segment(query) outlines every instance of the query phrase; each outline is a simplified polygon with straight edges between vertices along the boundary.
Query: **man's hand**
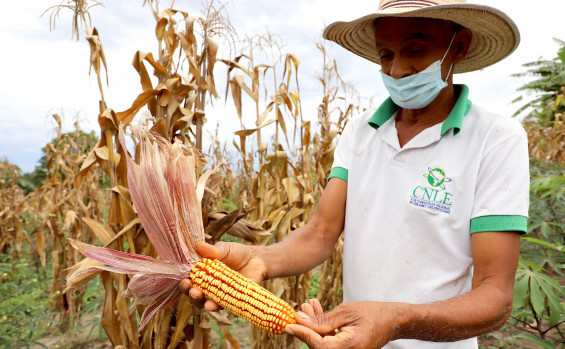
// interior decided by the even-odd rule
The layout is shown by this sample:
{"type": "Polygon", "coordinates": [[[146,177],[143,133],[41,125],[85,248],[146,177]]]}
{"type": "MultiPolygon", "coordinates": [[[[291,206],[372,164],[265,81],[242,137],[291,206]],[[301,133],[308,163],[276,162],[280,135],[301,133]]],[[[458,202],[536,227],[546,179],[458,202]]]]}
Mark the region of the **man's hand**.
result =
{"type": "Polygon", "coordinates": [[[286,326],[286,331],[303,341],[311,348],[315,349],[346,348],[366,349],[380,348],[393,339],[397,325],[397,309],[394,303],[366,302],[359,302],[343,303],[330,312],[324,314],[318,300],[311,300],[310,302],[302,305],[303,312],[299,312],[296,318],[298,324],[286,326]]]}
{"type": "MultiPolygon", "coordinates": [[[[220,260],[232,269],[240,273],[256,283],[260,283],[267,275],[267,269],[265,263],[253,253],[253,248],[246,245],[235,243],[218,242],[215,246],[202,242],[197,245],[198,253],[205,258],[216,259],[220,260]]],[[[180,287],[181,291],[189,295],[190,302],[199,307],[203,307],[208,311],[216,311],[220,309],[220,306],[212,300],[207,300],[201,291],[196,288],[193,288],[189,279],[181,280],[180,287]]]]}
{"type": "MultiPolygon", "coordinates": [[[[220,260],[229,267],[250,279],[258,283],[267,278],[273,278],[300,274],[308,271],[319,264],[332,255],[336,243],[343,229],[345,214],[345,208],[347,189],[347,182],[336,178],[328,183],[313,215],[306,225],[295,230],[282,241],[270,246],[252,246],[234,243],[219,242],[214,246],[204,243],[199,243],[197,247],[199,254],[203,257],[220,260]]],[[[215,302],[205,299],[201,291],[191,287],[190,280],[183,280],[180,285],[180,290],[188,295],[192,303],[209,311],[219,310],[220,308],[215,302]]]]}

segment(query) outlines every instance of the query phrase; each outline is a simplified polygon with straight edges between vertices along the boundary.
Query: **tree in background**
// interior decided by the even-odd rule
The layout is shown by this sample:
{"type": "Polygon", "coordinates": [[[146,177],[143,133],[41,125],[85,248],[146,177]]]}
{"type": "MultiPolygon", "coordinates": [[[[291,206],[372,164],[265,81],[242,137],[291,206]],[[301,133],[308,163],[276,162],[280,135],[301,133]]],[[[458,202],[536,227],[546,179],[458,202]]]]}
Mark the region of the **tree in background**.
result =
{"type": "MultiPolygon", "coordinates": [[[[562,122],[562,116],[565,109],[565,102],[563,95],[565,84],[565,41],[554,39],[560,46],[557,56],[551,60],[539,60],[522,65],[528,69],[526,72],[512,75],[516,77],[525,77],[532,76],[537,78],[519,88],[518,91],[524,91],[529,94],[536,93],[536,98],[522,106],[514,115],[517,115],[528,109],[532,109],[527,116],[528,121],[536,120],[542,125],[548,127],[553,127],[555,122],[562,122]]],[[[518,102],[523,100],[522,95],[512,102],[518,102]]]]}

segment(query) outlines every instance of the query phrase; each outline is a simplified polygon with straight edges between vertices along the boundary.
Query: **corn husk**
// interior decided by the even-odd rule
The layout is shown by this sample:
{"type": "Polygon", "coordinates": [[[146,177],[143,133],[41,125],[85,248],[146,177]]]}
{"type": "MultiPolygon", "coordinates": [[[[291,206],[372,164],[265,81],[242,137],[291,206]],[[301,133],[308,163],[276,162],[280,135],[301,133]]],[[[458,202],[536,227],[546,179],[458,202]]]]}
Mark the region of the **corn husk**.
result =
{"type": "Polygon", "coordinates": [[[196,243],[205,240],[201,208],[196,188],[197,184],[195,170],[196,156],[195,152],[178,141],[171,143],[159,136],[138,126],[132,129],[139,142],[140,163],[136,164],[127,153],[124,131],[120,129],[119,137],[126,155],[128,184],[134,206],[147,235],[160,258],[128,253],[86,244],[75,240],[70,240],[71,245],[87,257],[102,263],[104,265],[88,265],[73,272],[67,279],[69,284],[75,280],[103,270],[125,274],[135,274],[131,279],[123,296],[133,297],[136,303],[147,305],[140,322],[139,331],[142,331],[145,326],[159,310],[175,302],[181,294],[178,285],[181,280],[189,277],[189,272],[197,261],[203,258],[196,252],[196,243]]]}

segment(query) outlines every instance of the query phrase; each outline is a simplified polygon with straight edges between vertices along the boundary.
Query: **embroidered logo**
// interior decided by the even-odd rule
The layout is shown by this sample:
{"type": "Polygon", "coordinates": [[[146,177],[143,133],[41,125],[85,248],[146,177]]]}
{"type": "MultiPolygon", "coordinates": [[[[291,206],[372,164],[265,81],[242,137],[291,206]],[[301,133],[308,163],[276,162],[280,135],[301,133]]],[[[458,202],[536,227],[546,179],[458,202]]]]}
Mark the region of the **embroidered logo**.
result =
{"type": "Polygon", "coordinates": [[[426,183],[415,187],[410,198],[410,204],[414,205],[414,206],[447,214],[451,214],[451,210],[453,203],[453,195],[447,191],[446,184],[452,182],[452,179],[447,177],[443,164],[441,167],[428,167],[428,172],[422,175],[426,179],[426,183]]]}

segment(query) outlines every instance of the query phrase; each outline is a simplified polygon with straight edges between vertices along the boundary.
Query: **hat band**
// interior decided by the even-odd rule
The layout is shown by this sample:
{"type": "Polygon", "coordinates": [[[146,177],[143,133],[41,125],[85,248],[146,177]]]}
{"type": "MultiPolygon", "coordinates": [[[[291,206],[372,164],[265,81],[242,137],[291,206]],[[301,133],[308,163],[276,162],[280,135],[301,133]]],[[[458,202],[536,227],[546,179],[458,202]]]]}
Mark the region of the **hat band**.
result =
{"type": "Polygon", "coordinates": [[[437,3],[436,2],[421,0],[401,0],[397,1],[394,1],[384,5],[380,8],[383,10],[391,8],[414,7],[427,7],[437,5],[437,3]]]}

